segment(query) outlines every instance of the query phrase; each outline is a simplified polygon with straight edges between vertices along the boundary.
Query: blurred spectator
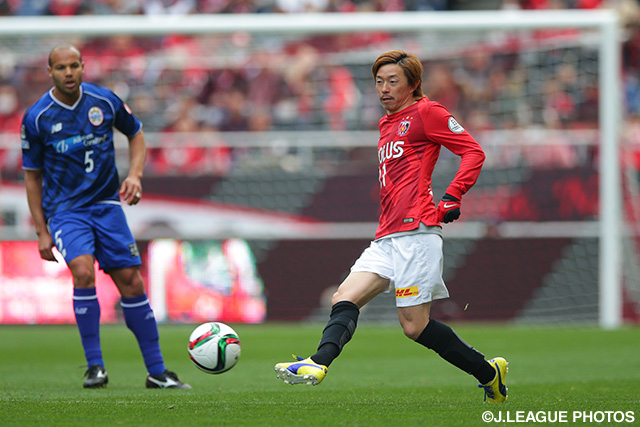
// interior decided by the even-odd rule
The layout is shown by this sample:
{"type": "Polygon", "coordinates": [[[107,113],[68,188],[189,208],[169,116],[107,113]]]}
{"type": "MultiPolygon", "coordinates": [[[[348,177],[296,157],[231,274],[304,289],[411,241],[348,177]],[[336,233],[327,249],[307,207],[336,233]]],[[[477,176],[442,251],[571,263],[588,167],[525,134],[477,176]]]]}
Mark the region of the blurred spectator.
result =
{"type": "Polygon", "coordinates": [[[185,15],[194,12],[196,8],[196,0],[145,0],[142,7],[144,14],[151,15],[167,14],[176,15],[185,15]]]}
{"type": "Polygon", "coordinates": [[[6,0],[0,0],[0,16],[10,16],[14,15],[13,9],[10,1],[6,0]]]}
{"type": "Polygon", "coordinates": [[[160,136],[160,147],[149,149],[149,167],[159,174],[198,174],[204,171],[205,154],[206,150],[198,137],[200,128],[192,109],[194,104],[192,99],[183,99],[182,108],[177,110],[173,120],[160,136]]]}
{"type": "Polygon", "coordinates": [[[19,100],[16,88],[9,84],[0,84],[0,133],[4,133],[19,134],[23,111],[20,110],[19,100]]]}
{"type": "Polygon", "coordinates": [[[223,104],[223,117],[220,128],[221,131],[247,131],[249,127],[249,118],[250,112],[249,107],[249,103],[242,91],[238,90],[233,90],[226,94],[223,104]]]}
{"type": "MultiPolygon", "coordinates": [[[[23,111],[21,111],[16,89],[12,85],[6,84],[0,84],[0,134],[10,135],[10,139],[18,141],[19,145],[19,136],[23,111]]],[[[0,144],[0,170],[15,171],[21,167],[21,152],[14,150],[4,150],[0,144]]]]}
{"type": "Polygon", "coordinates": [[[99,15],[113,15],[136,14],[141,14],[142,12],[141,0],[94,0],[89,2],[91,7],[89,13],[99,15]]]}
{"type": "Polygon", "coordinates": [[[321,12],[325,11],[329,4],[329,0],[275,0],[276,6],[278,11],[285,13],[296,13],[317,12],[321,12]]]}
{"type": "Polygon", "coordinates": [[[459,106],[462,95],[461,85],[454,79],[450,63],[437,62],[435,63],[429,63],[425,64],[425,79],[423,85],[424,92],[431,100],[436,100],[444,105],[447,105],[449,110],[455,115],[459,113],[459,106]]]}
{"type": "Polygon", "coordinates": [[[460,115],[464,116],[469,111],[479,108],[486,108],[486,103],[490,99],[489,84],[489,80],[493,69],[491,59],[491,55],[486,48],[479,46],[463,58],[461,63],[453,72],[453,76],[457,85],[461,88],[464,98],[464,102],[458,105],[460,115]]]}
{"type": "Polygon", "coordinates": [[[45,15],[49,6],[50,0],[18,0],[9,3],[13,3],[12,9],[16,15],[33,16],[45,15]]]}
{"type": "Polygon", "coordinates": [[[45,12],[46,15],[62,16],[66,16],[81,15],[87,13],[90,9],[89,1],[88,3],[83,0],[50,0],[47,8],[45,12]]]}
{"type": "Polygon", "coordinates": [[[545,103],[543,113],[543,118],[546,125],[550,128],[554,128],[559,126],[566,127],[576,116],[576,105],[571,97],[563,88],[559,81],[554,77],[549,77],[545,83],[544,90],[545,103]]]}
{"type": "Polygon", "coordinates": [[[442,11],[447,10],[447,0],[405,0],[405,6],[406,10],[411,11],[442,11]]]}
{"type": "Polygon", "coordinates": [[[330,130],[347,130],[347,123],[358,100],[359,96],[351,73],[345,66],[334,66],[327,70],[328,76],[325,88],[327,95],[323,103],[323,107],[328,117],[330,130]]]}
{"type": "Polygon", "coordinates": [[[220,13],[262,13],[273,12],[270,1],[264,0],[199,0],[197,7],[197,13],[209,14],[220,13]]]}

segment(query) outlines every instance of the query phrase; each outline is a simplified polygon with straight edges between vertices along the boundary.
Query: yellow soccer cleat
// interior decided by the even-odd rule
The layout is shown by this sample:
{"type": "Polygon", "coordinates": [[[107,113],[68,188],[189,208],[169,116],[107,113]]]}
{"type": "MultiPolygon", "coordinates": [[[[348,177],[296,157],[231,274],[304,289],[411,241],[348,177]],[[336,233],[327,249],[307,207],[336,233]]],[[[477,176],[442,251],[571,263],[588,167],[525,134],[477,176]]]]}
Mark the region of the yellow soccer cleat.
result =
{"type": "Polygon", "coordinates": [[[274,368],[278,378],[282,380],[287,384],[301,384],[318,385],[324,378],[327,372],[327,367],[316,363],[309,358],[304,359],[301,357],[293,355],[293,357],[298,361],[289,363],[285,362],[276,364],[274,368]]]}
{"type": "Polygon", "coordinates": [[[507,398],[508,388],[507,390],[505,378],[508,371],[508,363],[503,357],[497,357],[488,361],[496,371],[496,375],[492,382],[485,385],[479,384],[478,387],[483,388],[485,392],[485,401],[492,403],[497,403],[504,402],[507,398]]]}

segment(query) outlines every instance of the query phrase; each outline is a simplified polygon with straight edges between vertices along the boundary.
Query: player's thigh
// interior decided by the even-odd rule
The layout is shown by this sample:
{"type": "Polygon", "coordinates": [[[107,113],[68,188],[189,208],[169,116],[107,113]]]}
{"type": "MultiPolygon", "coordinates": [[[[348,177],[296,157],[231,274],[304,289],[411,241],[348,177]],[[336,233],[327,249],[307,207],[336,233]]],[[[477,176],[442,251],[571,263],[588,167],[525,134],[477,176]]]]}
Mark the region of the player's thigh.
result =
{"type": "Polygon", "coordinates": [[[351,301],[359,307],[363,306],[377,295],[388,289],[389,285],[389,279],[384,278],[375,273],[360,271],[351,272],[338,288],[332,299],[332,304],[342,301],[351,301]]]}
{"type": "Polygon", "coordinates": [[[414,234],[393,239],[394,251],[393,249],[394,282],[396,290],[396,307],[406,307],[419,306],[430,302],[436,299],[447,298],[449,294],[442,278],[443,259],[442,244],[442,238],[435,234],[414,234]]]}
{"type": "Polygon", "coordinates": [[[123,211],[120,205],[112,204],[100,204],[92,207],[94,220],[93,224],[96,235],[95,252],[95,256],[99,263],[101,269],[107,272],[114,269],[121,269],[141,265],[141,260],[135,240],[129,228],[123,211]]]}
{"type": "Polygon", "coordinates": [[[83,209],[69,211],[55,215],[49,219],[48,226],[56,247],[65,260],[67,265],[71,265],[71,261],[82,255],[89,255],[93,258],[95,251],[95,243],[94,235],[91,223],[91,216],[90,211],[83,209]]]}

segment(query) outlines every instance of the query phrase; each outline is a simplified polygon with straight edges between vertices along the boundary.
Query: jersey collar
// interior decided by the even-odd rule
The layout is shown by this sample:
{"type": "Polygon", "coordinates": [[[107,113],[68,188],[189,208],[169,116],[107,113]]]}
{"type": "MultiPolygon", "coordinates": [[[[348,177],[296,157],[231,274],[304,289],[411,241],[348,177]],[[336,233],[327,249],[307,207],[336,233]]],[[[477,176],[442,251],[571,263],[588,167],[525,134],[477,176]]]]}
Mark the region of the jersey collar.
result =
{"type": "Polygon", "coordinates": [[[80,92],[79,96],[76,102],[71,106],[68,105],[62,102],[55,97],[53,93],[54,88],[53,87],[49,90],[49,94],[53,101],[60,106],[66,109],[73,110],[74,110],[79,103],[82,99],[83,95],[83,85],[81,84],[79,88],[79,92],[80,92]]]}

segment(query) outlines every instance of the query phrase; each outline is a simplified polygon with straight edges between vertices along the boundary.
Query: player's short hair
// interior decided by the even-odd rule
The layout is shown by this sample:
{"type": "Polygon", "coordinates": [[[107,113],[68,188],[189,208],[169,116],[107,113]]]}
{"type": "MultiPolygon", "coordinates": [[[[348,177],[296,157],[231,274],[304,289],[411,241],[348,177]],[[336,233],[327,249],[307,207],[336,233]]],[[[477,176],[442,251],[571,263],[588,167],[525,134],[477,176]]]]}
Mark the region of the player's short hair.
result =
{"type": "Polygon", "coordinates": [[[81,53],[78,48],[70,44],[62,44],[64,45],[59,45],[52,48],[49,54],[48,59],[48,64],[50,68],[53,64],[52,63],[52,56],[54,52],[61,50],[71,50],[75,51],[78,55],[80,62],[82,62],[82,57],[81,53]]]}
{"type": "Polygon", "coordinates": [[[422,81],[423,67],[419,59],[413,54],[400,50],[392,50],[381,55],[377,58],[372,67],[373,78],[375,78],[380,68],[385,65],[393,64],[397,64],[403,69],[404,73],[407,78],[410,86],[417,84],[413,94],[414,99],[419,99],[425,96],[422,91],[422,81]]]}

